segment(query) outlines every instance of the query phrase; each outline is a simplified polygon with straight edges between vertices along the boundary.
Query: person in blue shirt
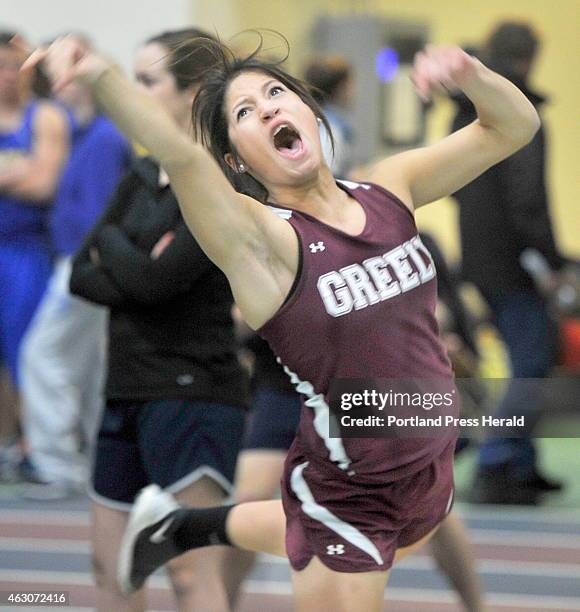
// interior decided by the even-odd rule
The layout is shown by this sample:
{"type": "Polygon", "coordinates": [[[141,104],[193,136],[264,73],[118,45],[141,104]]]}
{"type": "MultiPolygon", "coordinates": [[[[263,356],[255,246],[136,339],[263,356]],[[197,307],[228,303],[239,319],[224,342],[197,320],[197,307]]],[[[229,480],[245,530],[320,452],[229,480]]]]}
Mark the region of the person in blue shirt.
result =
{"type": "Polygon", "coordinates": [[[107,313],[106,309],[72,296],[69,290],[72,257],[101,214],[110,196],[128,167],[131,147],[109,120],[98,114],[92,94],[86,86],[73,82],[59,92],[59,100],[68,109],[72,134],[70,156],[62,176],[54,203],[48,218],[49,235],[55,258],[54,267],[47,290],[23,343],[20,357],[23,409],[23,425],[33,472],[28,477],[39,482],[24,489],[23,494],[28,497],[54,498],[66,496],[82,487],[86,481],[89,442],[94,438],[97,422],[101,414],[107,313]]]}
{"type": "MultiPolygon", "coordinates": [[[[35,99],[32,94],[33,79],[18,72],[26,55],[11,43],[15,32],[0,31],[0,368],[9,374],[3,384],[19,388],[18,356],[21,341],[45,289],[51,266],[45,223],[47,211],[54,195],[67,152],[68,142],[68,129],[65,115],[52,101],[35,99]]],[[[13,414],[11,426],[0,433],[2,444],[12,443],[15,432],[17,398],[11,399],[0,407],[2,415],[13,414]]]]}

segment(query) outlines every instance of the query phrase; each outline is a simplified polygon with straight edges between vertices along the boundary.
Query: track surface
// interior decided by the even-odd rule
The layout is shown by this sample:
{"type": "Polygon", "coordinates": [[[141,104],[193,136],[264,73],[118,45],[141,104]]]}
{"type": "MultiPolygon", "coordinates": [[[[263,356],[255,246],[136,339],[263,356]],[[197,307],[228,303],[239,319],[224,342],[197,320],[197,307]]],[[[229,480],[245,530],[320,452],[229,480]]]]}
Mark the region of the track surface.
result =
{"type": "MultiPolygon", "coordinates": [[[[494,612],[511,612],[580,611],[580,513],[571,510],[551,509],[527,509],[462,506],[457,507],[471,529],[480,571],[487,593],[490,610],[494,612]]],[[[0,590],[65,590],[70,592],[70,608],[51,608],[88,611],[95,606],[95,593],[90,572],[88,500],[84,499],[34,504],[0,497],[0,590]]],[[[385,600],[385,610],[405,612],[448,612],[461,610],[454,595],[434,568],[426,550],[405,560],[393,570],[385,600]]],[[[292,606],[288,565],[284,560],[262,556],[247,585],[245,596],[238,612],[291,612],[292,606]]],[[[149,591],[150,610],[174,610],[175,606],[164,574],[153,576],[149,591]]],[[[34,608],[9,608],[0,606],[0,610],[22,610],[34,608]]]]}

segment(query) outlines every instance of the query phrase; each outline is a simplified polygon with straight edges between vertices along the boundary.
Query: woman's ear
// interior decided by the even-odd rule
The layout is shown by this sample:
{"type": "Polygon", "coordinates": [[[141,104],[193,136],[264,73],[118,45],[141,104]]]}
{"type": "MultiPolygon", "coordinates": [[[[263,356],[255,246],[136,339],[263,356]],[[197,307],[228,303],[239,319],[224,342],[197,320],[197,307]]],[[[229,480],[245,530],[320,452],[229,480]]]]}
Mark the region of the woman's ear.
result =
{"type": "Polygon", "coordinates": [[[247,168],[243,163],[236,160],[234,156],[230,153],[227,153],[223,156],[226,163],[232,170],[238,174],[242,174],[246,172],[247,168]]]}
{"type": "Polygon", "coordinates": [[[188,86],[185,91],[186,93],[189,105],[192,106],[200,88],[200,84],[195,84],[188,86]]]}

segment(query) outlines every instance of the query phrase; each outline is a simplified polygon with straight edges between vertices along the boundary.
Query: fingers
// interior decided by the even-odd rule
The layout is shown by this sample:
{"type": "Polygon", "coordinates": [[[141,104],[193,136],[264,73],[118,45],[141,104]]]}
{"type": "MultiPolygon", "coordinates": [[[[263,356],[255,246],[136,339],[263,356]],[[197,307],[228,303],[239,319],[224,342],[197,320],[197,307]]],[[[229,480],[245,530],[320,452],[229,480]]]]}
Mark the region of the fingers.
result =
{"type": "Polygon", "coordinates": [[[416,55],[411,78],[419,95],[423,101],[429,101],[433,94],[445,94],[454,93],[461,89],[461,84],[466,72],[471,66],[472,59],[464,51],[457,47],[439,47],[428,45],[424,50],[416,55]]]}
{"type": "Polygon", "coordinates": [[[45,59],[48,55],[48,47],[37,47],[28,57],[22,65],[20,69],[21,71],[25,72],[32,69],[45,59]]]}
{"type": "MultiPolygon", "coordinates": [[[[52,83],[52,87],[55,92],[59,91],[73,80],[77,75],[76,69],[78,62],[83,59],[84,51],[80,46],[78,40],[71,36],[58,37],[50,46],[39,47],[32,52],[22,66],[21,70],[25,71],[30,70],[42,62],[44,68],[52,83]]],[[[13,39],[11,42],[21,48],[21,41],[13,39]]]]}

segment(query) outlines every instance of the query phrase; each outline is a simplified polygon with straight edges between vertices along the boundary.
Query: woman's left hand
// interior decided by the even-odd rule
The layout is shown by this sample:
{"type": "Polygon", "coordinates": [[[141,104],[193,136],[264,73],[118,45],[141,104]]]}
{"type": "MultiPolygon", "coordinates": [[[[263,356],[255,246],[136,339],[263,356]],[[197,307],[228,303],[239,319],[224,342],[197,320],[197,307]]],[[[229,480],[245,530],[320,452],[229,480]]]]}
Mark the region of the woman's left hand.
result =
{"type": "Polygon", "coordinates": [[[429,101],[434,94],[448,95],[462,90],[465,84],[476,75],[481,64],[476,58],[468,54],[458,47],[448,47],[428,45],[424,50],[416,54],[411,78],[418,94],[425,101],[429,101]]]}

